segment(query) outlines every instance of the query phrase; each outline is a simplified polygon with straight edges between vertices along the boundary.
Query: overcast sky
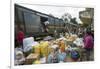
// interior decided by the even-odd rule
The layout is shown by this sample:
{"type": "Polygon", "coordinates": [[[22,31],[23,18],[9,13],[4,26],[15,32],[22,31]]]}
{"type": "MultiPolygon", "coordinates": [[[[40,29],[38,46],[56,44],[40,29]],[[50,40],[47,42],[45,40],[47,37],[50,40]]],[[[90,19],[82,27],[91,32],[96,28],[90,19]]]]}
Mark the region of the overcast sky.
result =
{"type": "Polygon", "coordinates": [[[78,22],[78,23],[82,23],[79,18],[79,11],[82,11],[86,9],[84,8],[82,8],[78,7],[80,8],[76,7],[64,7],[50,6],[46,5],[48,6],[41,5],[43,6],[32,4],[31,2],[30,4],[28,3],[29,4],[24,3],[26,4],[16,3],[22,6],[24,6],[31,9],[41,12],[47,14],[51,14],[56,17],[61,18],[61,17],[64,13],[68,13],[71,14],[72,17],[76,17],[78,22]]]}

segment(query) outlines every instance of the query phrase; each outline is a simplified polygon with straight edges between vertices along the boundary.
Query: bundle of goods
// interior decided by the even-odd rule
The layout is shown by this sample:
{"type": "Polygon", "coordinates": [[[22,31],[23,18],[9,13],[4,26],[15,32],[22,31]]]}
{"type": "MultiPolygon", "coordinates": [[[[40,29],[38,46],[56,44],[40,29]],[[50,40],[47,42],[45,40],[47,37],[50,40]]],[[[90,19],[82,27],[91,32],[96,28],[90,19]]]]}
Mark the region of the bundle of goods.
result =
{"type": "Polygon", "coordinates": [[[75,51],[71,51],[71,59],[74,61],[79,61],[80,57],[80,55],[78,51],[74,50],[75,51]]]}
{"type": "Polygon", "coordinates": [[[77,37],[77,35],[71,35],[67,40],[68,44],[74,43],[73,42],[73,40],[74,42],[77,37]]]}
{"type": "Polygon", "coordinates": [[[39,54],[40,57],[40,44],[36,44],[38,45],[33,46],[32,51],[34,53],[39,54]]]}
{"type": "Polygon", "coordinates": [[[84,47],[84,45],[83,38],[77,38],[73,43],[77,45],[79,47],[84,47]]]}
{"type": "Polygon", "coordinates": [[[64,62],[66,61],[66,57],[67,57],[65,52],[62,52],[58,53],[58,59],[60,63],[61,61],[64,62]]]}
{"type": "Polygon", "coordinates": [[[58,59],[58,51],[56,49],[52,49],[52,51],[48,56],[47,62],[50,63],[58,63],[59,62],[58,59]]]}
{"type": "Polygon", "coordinates": [[[58,63],[59,62],[58,59],[57,54],[49,54],[47,61],[49,63],[58,63]]]}
{"type": "Polygon", "coordinates": [[[50,63],[58,63],[59,62],[58,59],[59,45],[58,46],[55,40],[54,43],[54,44],[50,46],[50,50],[51,50],[49,55],[48,56],[47,62],[50,63]]]}
{"type": "Polygon", "coordinates": [[[16,51],[15,54],[15,63],[13,64],[18,65],[24,64],[25,60],[25,58],[22,51],[16,51]]]}
{"type": "Polygon", "coordinates": [[[34,46],[33,45],[32,52],[35,53],[39,54],[39,56],[43,57],[47,56],[50,52],[51,51],[51,47],[49,46],[53,45],[48,41],[40,41],[40,43],[34,46]]]}
{"type": "Polygon", "coordinates": [[[39,59],[39,55],[37,54],[30,53],[32,54],[28,54],[30,55],[26,57],[25,64],[32,64],[34,61],[39,59]]]}
{"type": "Polygon", "coordinates": [[[47,41],[41,41],[40,44],[40,51],[41,55],[45,57],[46,56],[48,56],[49,52],[49,48],[48,50],[49,46],[49,42],[47,41]]]}
{"type": "Polygon", "coordinates": [[[69,44],[73,43],[73,42],[72,38],[68,38],[67,41],[68,46],[69,44]]]}
{"type": "Polygon", "coordinates": [[[34,46],[38,45],[39,43],[33,40],[35,39],[32,37],[27,37],[29,38],[24,38],[23,41],[23,50],[25,54],[25,56],[29,55],[30,54],[33,47],[34,46]]]}
{"type": "Polygon", "coordinates": [[[53,63],[64,62],[66,58],[66,53],[63,51],[65,50],[59,49],[59,46],[55,44],[56,45],[51,46],[52,50],[48,57],[47,63],[48,62],[49,63],[53,63]]]}
{"type": "Polygon", "coordinates": [[[70,53],[73,51],[78,51],[80,55],[80,49],[74,44],[69,44],[71,45],[67,45],[69,46],[65,48],[67,55],[71,56],[70,55],[70,53]]]}
{"type": "Polygon", "coordinates": [[[61,52],[65,52],[65,47],[67,46],[66,39],[67,38],[62,38],[58,39],[58,44],[61,51],[61,52]]]}

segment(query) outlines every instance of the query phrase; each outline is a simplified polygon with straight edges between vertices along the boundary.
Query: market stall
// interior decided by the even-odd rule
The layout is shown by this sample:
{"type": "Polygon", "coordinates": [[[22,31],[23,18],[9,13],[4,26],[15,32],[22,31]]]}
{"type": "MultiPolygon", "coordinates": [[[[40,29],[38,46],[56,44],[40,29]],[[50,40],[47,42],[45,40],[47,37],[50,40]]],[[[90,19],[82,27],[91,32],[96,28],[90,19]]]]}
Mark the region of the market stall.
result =
{"type": "MultiPolygon", "coordinates": [[[[79,40],[78,36],[74,34],[69,35],[68,33],[64,36],[56,39],[52,39],[54,38],[50,36],[45,37],[44,40],[36,41],[35,42],[33,37],[31,37],[25,38],[23,41],[23,45],[24,49],[20,52],[22,52],[24,57],[23,64],[38,64],[53,63],[67,62],[71,62],[82,61],[82,55],[83,57],[82,50],[84,48],[82,48],[84,45],[81,40],[79,40]]],[[[20,64],[21,63],[17,64],[20,65],[20,64]]]]}

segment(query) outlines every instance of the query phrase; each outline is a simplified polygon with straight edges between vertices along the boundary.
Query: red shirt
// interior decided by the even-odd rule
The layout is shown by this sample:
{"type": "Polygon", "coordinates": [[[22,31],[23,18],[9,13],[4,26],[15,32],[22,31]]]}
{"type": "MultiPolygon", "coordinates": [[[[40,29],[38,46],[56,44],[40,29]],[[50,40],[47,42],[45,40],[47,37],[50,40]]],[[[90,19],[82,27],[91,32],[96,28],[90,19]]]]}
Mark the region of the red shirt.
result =
{"type": "Polygon", "coordinates": [[[17,38],[18,42],[22,43],[23,42],[24,34],[22,31],[19,31],[17,35],[17,38]]]}

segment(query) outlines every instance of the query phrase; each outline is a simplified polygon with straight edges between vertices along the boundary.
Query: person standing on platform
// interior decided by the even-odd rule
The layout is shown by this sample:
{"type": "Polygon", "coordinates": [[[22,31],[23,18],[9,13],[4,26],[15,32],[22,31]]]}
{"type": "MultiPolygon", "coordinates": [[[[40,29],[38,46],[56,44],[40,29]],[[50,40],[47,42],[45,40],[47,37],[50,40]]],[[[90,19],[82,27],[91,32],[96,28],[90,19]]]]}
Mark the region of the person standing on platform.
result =
{"type": "Polygon", "coordinates": [[[93,43],[93,39],[94,40],[91,34],[91,30],[87,29],[86,32],[85,36],[84,37],[84,48],[86,51],[87,62],[88,61],[90,60],[91,55],[93,55],[92,51],[93,52],[94,41],[93,43]]]}
{"type": "Polygon", "coordinates": [[[22,47],[23,50],[23,40],[25,36],[22,28],[19,28],[18,32],[16,37],[18,42],[19,46],[22,47]]]}

